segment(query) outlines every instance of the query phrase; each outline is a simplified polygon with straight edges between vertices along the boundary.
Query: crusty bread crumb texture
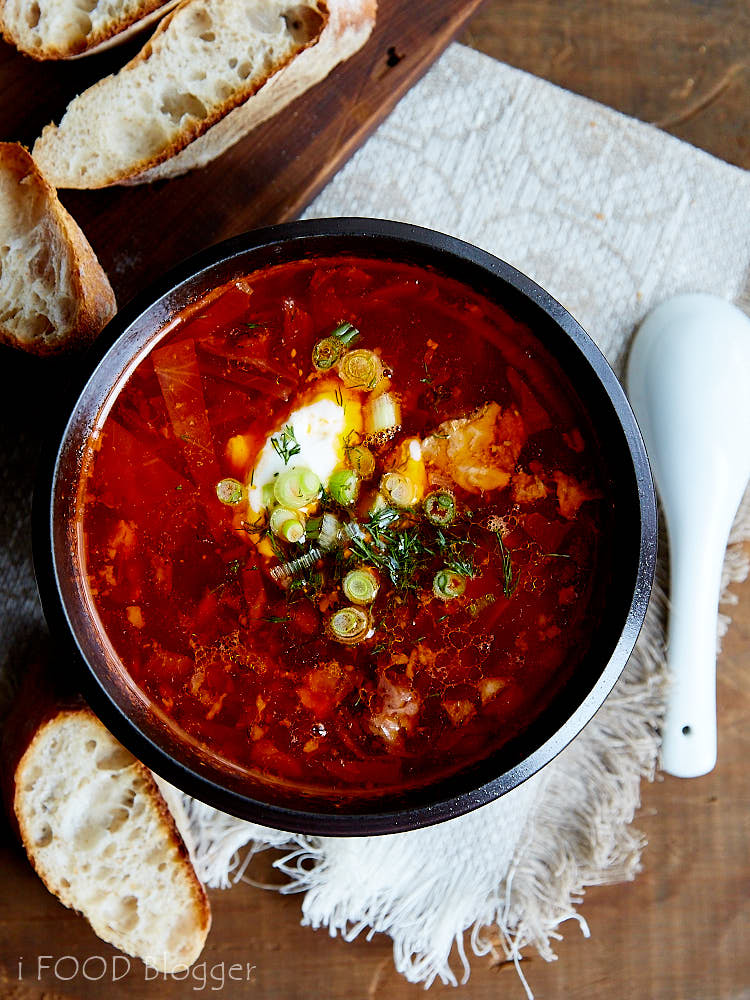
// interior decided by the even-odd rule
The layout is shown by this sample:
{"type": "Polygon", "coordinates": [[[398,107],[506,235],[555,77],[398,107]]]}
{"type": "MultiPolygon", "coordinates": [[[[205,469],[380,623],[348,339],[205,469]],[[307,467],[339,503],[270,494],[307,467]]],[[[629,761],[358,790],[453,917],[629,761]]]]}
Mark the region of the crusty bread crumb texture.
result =
{"type": "Polygon", "coordinates": [[[16,768],[13,807],[24,845],[33,865],[45,884],[65,905],[84,914],[99,937],[161,972],[173,972],[190,966],[199,956],[210,928],[211,916],[206,893],[194,870],[178,827],[151,773],[114,739],[88,707],[58,711],[38,728],[16,768]]]}
{"type": "Polygon", "coordinates": [[[58,126],[48,125],[35,143],[33,153],[42,170],[57,187],[92,188],[172,176],[209,162],[249,131],[327,75],[333,67],[363,45],[375,24],[376,0],[184,0],[160,25],[145,47],[117,73],[99,81],[71,102],[58,126]]]}
{"type": "Polygon", "coordinates": [[[135,30],[140,30],[175,6],[178,0],[0,0],[0,29],[6,41],[37,60],[70,58],[106,47],[108,42],[123,41],[135,30]]]}
{"type": "Polygon", "coordinates": [[[59,201],[55,190],[42,175],[29,152],[18,143],[0,143],[0,341],[36,354],[50,354],[89,343],[116,313],[116,303],[112,288],[91,247],[78,226],[59,201]]]}

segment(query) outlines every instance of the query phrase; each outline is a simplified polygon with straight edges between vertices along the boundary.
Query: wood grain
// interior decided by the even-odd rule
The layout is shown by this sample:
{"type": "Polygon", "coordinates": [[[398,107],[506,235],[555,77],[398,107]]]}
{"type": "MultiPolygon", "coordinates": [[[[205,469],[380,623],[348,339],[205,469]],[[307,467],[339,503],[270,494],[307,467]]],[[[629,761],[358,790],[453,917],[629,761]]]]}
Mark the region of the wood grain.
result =
{"type": "Polygon", "coordinates": [[[659,125],[673,134],[738,166],[750,167],[750,5],[744,0],[596,0],[489,0],[472,20],[462,40],[501,60],[640,119],[659,125]]]}
{"type": "MultiPolygon", "coordinates": [[[[644,1000],[739,1000],[750,995],[750,795],[746,772],[750,752],[750,689],[747,678],[750,643],[750,582],[735,589],[739,599],[719,663],[719,763],[712,775],[686,782],[666,776],[645,787],[637,825],[649,838],[642,875],[631,885],[589,889],[582,911],[593,935],[585,940],[574,923],[566,925],[553,965],[533,956],[523,967],[537,998],[644,1000]]],[[[733,163],[750,166],[747,53],[750,49],[750,22],[745,0],[600,0],[487,0],[463,38],[495,56],[645,120],[664,121],[670,131],[733,163]]],[[[469,10],[466,5],[438,3],[418,5],[380,1],[385,18],[359,62],[366,79],[337,70],[340,92],[326,99],[340,117],[335,125],[315,102],[295,108],[296,123],[311,122],[310,146],[271,123],[264,130],[271,147],[259,155],[253,140],[208,170],[206,178],[188,178],[149,190],[82,193],[65,197],[111,269],[121,298],[130,294],[177,256],[256,223],[291,217],[423,69],[469,10]],[[148,234],[155,247],[145,250],[118,227],[119,213],[131,214],[138,232],[148,234]]],[[[213,892],[214,925],[204,957],[209,975],[237,964],[255,966],[248,981],[227,983],[213,995],[262,1000],[413,1000],[425,994],[395,973],[389,939],[347,943],[300,926],[300,899],[241,885],[228,892],[213,892]]],[[[3,826],[0,830],[0,996],[14,1000],[67,997],[183,997],[206,994],[220,983],[162,981],[146,983],[139,962],[119,982],[86,980],[81,972],[67,983],[51,969],[36,975],[39,955],[115,958],[115,952],[96,938],[84,922],[48,895],[3,826]]],[[[63,89],[57,67],[36,67],[5,50],[0,51],[1,136],[33,139],[39,127],[62,108],[70,94],[103,69],[82,62],[68,69],[63,89]]],[[[524,996],[512,967],[475,960],[469,985],[458,995],[477,1000],[524,996]]],[[[252,875],[262,881],[274,878],[269,858],[259,858],[252,875]]],[[[448,987],[436,986],[429,997],[456,996],[448,987]]],[[[71,961],[58,970],[69,976],[71,961]]]]}

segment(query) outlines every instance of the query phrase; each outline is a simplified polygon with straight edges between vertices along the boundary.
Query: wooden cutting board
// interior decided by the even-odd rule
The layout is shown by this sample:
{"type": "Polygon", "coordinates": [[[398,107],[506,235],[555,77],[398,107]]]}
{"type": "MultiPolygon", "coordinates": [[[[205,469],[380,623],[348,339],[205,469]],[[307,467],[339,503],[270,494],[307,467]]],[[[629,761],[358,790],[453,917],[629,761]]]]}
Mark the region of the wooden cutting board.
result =
{"type": "MultiPolygon", "coordinates": [[[[365,47],[323,81],[207,167],[173,180],[147,185],[61,193],[61,198],[92,244],[110,278],[120,305],[184,258],[223,239],[249,229],[295,218],[440,54],[480,4],[480,0],[380,0],[376,28],[365,47]]],[[[116,70],[142,46],[144,37],[99,55],[67,62],[37,63],[0,42],[0,139],[21,141],[30,147],[46,123],[59,120],[70,98],[98,79],[116,70]]]]}

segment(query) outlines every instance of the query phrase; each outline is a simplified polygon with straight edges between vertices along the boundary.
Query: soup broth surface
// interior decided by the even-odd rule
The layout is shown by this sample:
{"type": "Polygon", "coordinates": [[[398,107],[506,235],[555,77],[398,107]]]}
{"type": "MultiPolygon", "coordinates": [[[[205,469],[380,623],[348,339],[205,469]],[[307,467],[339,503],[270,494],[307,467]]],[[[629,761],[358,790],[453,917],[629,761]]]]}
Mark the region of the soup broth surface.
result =
{"type": "Polygon", "coordinates": [[[593,434],[568,380],[534,336],[500,307],[449,278],[413,264],[338,256],[276,265],[220,287],[170,323],[116,388],[90,440],[78,500],[79,538],[91,602],[113,649],[143,694],[197,744],[256,778],[347,796],[421,785],[488,755],[525,729],[541,712],[585,654],[602,599],[602,531],[612,513],[593,434]]]}

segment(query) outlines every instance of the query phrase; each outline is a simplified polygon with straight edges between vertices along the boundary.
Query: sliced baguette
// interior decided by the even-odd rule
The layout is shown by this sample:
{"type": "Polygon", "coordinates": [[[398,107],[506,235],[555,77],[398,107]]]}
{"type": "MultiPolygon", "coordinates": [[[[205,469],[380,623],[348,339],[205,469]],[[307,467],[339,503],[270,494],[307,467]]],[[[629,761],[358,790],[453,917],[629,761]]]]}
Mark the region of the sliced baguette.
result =
{"type": "Polygon", "coordinates": [[[370,35],[375,22],[377,7],[377,0],[327,0],[330,18],[317,43],[303,52],[265,84],[253,97],[237,107],[178,153],[157,166],[133,176],[127,183],[142,183],[179,175],[197,167],[202,167],[220,155],[259,125],[282,109],[298,96],[326,77],[337,64],[347,59],[362,47],[370,35]]]}
{"type": "Polygon", "coordinates": [[[0,341],[36,354],[49,354],[90,342],[117,311],[114,293],[91,247],[78,226],[61,204],[54,189],[41,174],[27,150],[15,143],[0,143],[0,341]]]}
{"type": "Polygon", "coordinates": [[[31,862],[48,889],[66,906],[83,913],[99,937],[161,972],[173,972],[190,966],[202,951],[212,920],[207,895],[193,868],[185,842],[153,775],[116,741],[86,705],[75,705],[53,708],[31,729],[26,720],[23,752],[9,755],[16,761],[7,795],[11,814],[31,862]]]}
{"type": "Polygon", "coordinates": [[[4,39],[23,52],[38,60],[71,58],[97,51],[124,40],[161,17],[176,5],[179,0],[109,0],[105,3],[83,3],[79,0],[0,0],[0,26],[4,39]]]}
{"type": "Polygon", "coordinates": [[[373,28],[377,0],[185,0],[163,21],[150,41],[119,73],[98,82],[71,102],[58,126],[47,126],[33,148],[42,169],[58,187],[96,188],[118,183],[137,183],[180,174],[212,160],[248,132],[328,74],[335,65],[361,47],[373,28]]]}

